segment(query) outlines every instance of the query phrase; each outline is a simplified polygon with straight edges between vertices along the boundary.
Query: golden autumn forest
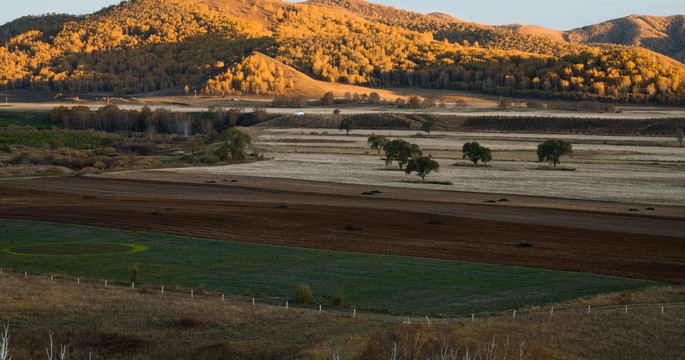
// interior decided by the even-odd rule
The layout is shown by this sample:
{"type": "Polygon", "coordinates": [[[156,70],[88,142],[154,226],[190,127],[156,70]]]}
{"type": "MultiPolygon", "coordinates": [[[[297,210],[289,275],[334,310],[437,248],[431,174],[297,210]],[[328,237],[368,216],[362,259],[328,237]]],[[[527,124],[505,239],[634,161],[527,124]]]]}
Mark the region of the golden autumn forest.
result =
{"type": "MultiPolygon", "coordinates": [[[[495,95],[611,102],[685,104],[685,68],[679,38],[673,37],[654,45],[653,50],[645,49],[651,43],[635,34],[633,43],[621,45],[608,43],[621,26],[637,31],[630,21],[602,24],[561,34],[539,34],[514,26],[487,26],[462,21],[443,14],[425,15],[355,0],[310,0],[304,3],[289,3],[278,0],[131,0],[84,17],[61,15],[21,18],[0,27],[0,90],[19,89],[46,90],[67,93],[100,93],[133,94],[161,91],[180,93],[192,91],[209,95],[249,94],[277,96],[289,94],[294,85],[287,69],[293,68],[312,78],[330,82],[379,87],[415,87],[462,90],[495,95]]],[[[669,24],[655,23],[682,37],[683,17],[663,18],[669,24]]]]}

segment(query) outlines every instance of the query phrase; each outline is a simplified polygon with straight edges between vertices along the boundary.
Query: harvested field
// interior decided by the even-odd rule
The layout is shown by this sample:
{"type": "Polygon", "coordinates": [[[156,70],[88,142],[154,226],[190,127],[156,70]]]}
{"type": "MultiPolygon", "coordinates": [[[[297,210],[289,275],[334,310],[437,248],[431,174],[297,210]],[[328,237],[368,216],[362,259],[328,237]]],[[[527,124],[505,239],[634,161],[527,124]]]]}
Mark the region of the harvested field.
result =
{"type": "Polygon", "coordinates": [[[675,206],[660,206],[649,212],[629,213],[624,210],[627,204],[514,196],[496,204],[483,204],[486,199],[501,199],[502,195],[394,188],[239,176],[222,177],[193,174],[176,174],[158,171],[112,174],[122,179],[103,177],[82,177],[4,180],[0,182],[0,218],[52,221],[218,239],[307,248],[421,257],[577,271],[683,284],[685,249],[682,233],[685,221],[684,208],[675,206]],[[361,194],[372,190],[382,192],[372,197],[361,194]],[[348,231],[349,226],[361,231],[348,231]],[[521,247],[522,242],[533,246],[521,247]]]}
{"type": "MultiPolygon", "coordinates": [[[[430,136],[410,131],[383,131],[355,130],[348,137],[335,130],[319,132],[300,129],[268,129],[260,132],[254,145],[269,161],[234,166],[178,169],[172,171],[222,176],[247,175],[369,185],[490,193],[497,192],[511,194],[619,202],[627,204],[625,211],[637,204],[685,206],[685,148],[678,146],[674,137],[620,136],[568,134],[539,134],[432,132],[430,136]],[[367,139],[372,133],[415,143],[440,163],[440,172],[431,174],[426,178],[431,181],[452,182],[455,186],[433,185],[409,185],[401,181],[415,177],[405,175],[403,171],[385,171],[382,150],[379,155],[368,147],[367,139]],[[549,138],[559,138],[573,143],[574,153],[572,157],[561,157],[561,167],[570,171],[547,171],[547,165],[537,162],[536,149],[538,144],[549,138]],[[461,159],[461,146],[468,141],[476,141],[492,150],[494,160],[486,166],[475,167],[469,162],[461,159]],[[334,143],[344,138],[346,143],[334,143]]],[[[398,169],[394,163],[388,170],[398,169]]]]}

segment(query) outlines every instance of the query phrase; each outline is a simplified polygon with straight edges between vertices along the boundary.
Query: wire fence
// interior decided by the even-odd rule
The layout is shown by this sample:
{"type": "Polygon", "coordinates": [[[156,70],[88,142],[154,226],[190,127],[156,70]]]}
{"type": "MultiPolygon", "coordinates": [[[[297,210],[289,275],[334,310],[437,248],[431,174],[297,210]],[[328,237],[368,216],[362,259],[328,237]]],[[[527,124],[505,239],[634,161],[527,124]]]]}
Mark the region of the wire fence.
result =
{"type": "Polygon", "coordinates": [[[430,325],[434,323],[459,322],[471,322],[489,319],[515,319],[522,316],[540,314],[546,314],[552,317],[559,314],[574,313],[587,314],[624,312],[627,316],[632,311],[653,309],[655,313],[664,316],[669,316],[669,309],[685,308],[685,302],[665,303],[635,303],[619,305],[593,306],[565,306],[556,308],[551,306],[546,309],[536,310],[523,310],[513,309],[506,311],[473,313],[469,316],[463,317],[435,317],[411,315],[384,314],[357,309],[353,307],[343,307],[325,306],[321,304],[299,304],[277,298],[250,297],[216,292],[199,289],[190,289],[177,286],[171,286],[144,284],[134,282],[128,283],[103,279],[96,279],[63,275],[50,275],[4,268],[0,268],[0,275],[22,277],[27,280],[34,278],[39,278],[72,283],[77,285],[110,287],[122,289],[140,290],[149,293],[157,292],[161,295],[180,297],[187,296],[193,299],[197,297],[207,300],[214,299],[223,302],[227,301],[249,303],[255,306],[262,306],[279,307],[285,310],[324,311],[344,316],[357,317],[386,321],[390,320],[407,324],[414,322],[424,322],[430,325]]]}

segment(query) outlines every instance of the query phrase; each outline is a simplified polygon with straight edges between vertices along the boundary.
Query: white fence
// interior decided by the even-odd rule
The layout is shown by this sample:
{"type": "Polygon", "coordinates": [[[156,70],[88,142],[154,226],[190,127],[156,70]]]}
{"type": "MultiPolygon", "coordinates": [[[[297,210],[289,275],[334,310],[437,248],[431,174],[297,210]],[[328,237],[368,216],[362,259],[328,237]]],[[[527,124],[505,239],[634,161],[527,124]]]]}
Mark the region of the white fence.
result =
{"type": "MultiPolygon", "coordinates": [[[[434,322],[472,322],[479,320],[510,317],[514,319],[518,316],[547,313],[552,318],[555,314],[572,312],[584,314],[609,313],[622,312],[627,315],[638,309],[653,309],[655,313],[664,316],[669,316],[669,309],[685,307],[685,301],[676,303],[648,304],[632,304],[603,306],[571,307],[557,308],[551,307],[545,310],[521,312],[515,308],[507,313],[503,310],[496,313],[473,313],[467,317],[444,317],[432,319],[428,316],[398,316],[383,315],[376,313],[360,313],[365,318],[376,318],[386,320],[393,318],[406,324],[414,322],[424,322],[430,325],[434,322]]],[[[109,280],[100,280],[58,275],[35,274],[22,271],[0,268],[0,276],[17,276],[28,280],[32,277],[39,277],[48,278],[52,281],[75,282],[79,287],[82,283],[94,286],[100,284],[104,287],[112,287],[136,289],[136,282],[129,283],[113,282],[109,280]]],[[[205,299],[215,298],[223,303],[227,298],[225,293],[206,292],[196,293],[195,290],[176,287],[157,286],[144,284],[142,288],[149,292],[157,292],[161,295],[171,293],[178,296],[185,294],[192,299],[199,296],[205,299]]],[[[280,302],[265,299],[249,298],[231,295],[230,301],[247,302],[253,305],[281,307],[287,310],[294,308],[287,300],[280,302]]],[[[347,314],[352,317],[357,317],[357,308],[325,308],[321,303],[309,306],[297,307],[298,310],[308,310],[322,312],[323,310],[340,314],[347,314]]],[[[138,284],[138,290],[142,285],[138,284]]]]}

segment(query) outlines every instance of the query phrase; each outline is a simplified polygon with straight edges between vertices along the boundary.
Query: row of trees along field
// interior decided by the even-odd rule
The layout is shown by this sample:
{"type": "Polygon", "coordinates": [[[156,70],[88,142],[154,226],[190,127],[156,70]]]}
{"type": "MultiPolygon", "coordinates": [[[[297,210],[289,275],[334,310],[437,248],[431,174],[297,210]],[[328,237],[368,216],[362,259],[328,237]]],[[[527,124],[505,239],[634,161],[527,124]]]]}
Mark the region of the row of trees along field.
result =
{"type": "Polygon", "coordinates": [[[476,91],[502,95],[627,102],[685,103],[685,71],[683,66],[642,49],[626,48],[597,48],[579,45],[532,44],[542,40],[500,31],[488,30],[445,22],[419,22],[414,25],[395,22],[366,21],[341,11],[309,4],[289,4],[273,8],[273,15],[264,20],[269,29],[258,23],[227,16],[202,5],[166,0],[140,0],[121,4],[82,19],[66,22],[57,35],[48,38],[39,30],[27,31],[4,42],[0,49],[0,89],[25,88],[77,93],[89,92],[137,93],[191,86],[208,94],[283,94],[293,85],[281,67],[249,58],[253,51],[259,51],[310,76],[325,81],[378,86],[409,86],[476,91]],[[487,49],[467,38],[476,35],[489,39],[487,49]],[[513,38],[518,45],[505,46],[513,38]]]}
{"type": "Polygon", "coordinates": [[[107,105],[93,112],[87,106],[75,106],[70,108],[63,106],[51,109],[51,123],[63,125],[65,129],[84,130],[92,129],[96,131],[111,132],[146,132],[151,133],[187,135],[201,134],[216,137],[218,133],[231,127],[241,124],[241,121],[250,122],[256,117],[265,116],[264,108],[259,108],[248,114],[242,114],[241,109],[227,109],[219,107],[213,108],[209,112],[196,113],[173,112],[164,108],[159,108],[152,110],[146,106],[139,110],[127,110],[121,109],[115,105],[107,105]]]}
{"type": "MultiPolygon", "coordinates": [[[[425,176],[433,172],[439,171],[439,164],[434,160],[429,157],[423,156],[423,152],[418,145],[410,143],[402,139],[395,139],[391,140],[383,135],[372,134],[367,140],[370,149],[375,150],[379,153],[383,149],[385,156],[385,163],[388,167],[391,163],[396,162],[401,170],[406,165],[406,173],[416,172],[424,180],[425,176]]],[[[537,154],[539,162],[550,162],[555,168],[560,162],[561,156],[573,154],[572,144],[563,140],[555,139],[549,139],[538,145],[537,150],[537,154]]],[[[493,160],[491,149],[480,145],[478,142],[467,142],[462,147],[462,159],[467,159],[477,165],[480,161],[483,165],[493,160]]],[[[354,124],[349,120],[343,120],[340,124],[339,129],[350,131],[354,124]]]]}

